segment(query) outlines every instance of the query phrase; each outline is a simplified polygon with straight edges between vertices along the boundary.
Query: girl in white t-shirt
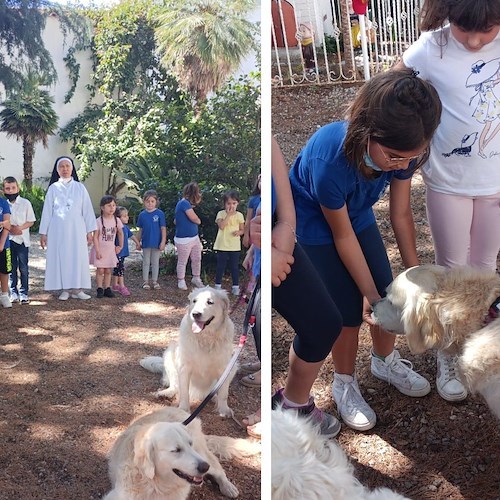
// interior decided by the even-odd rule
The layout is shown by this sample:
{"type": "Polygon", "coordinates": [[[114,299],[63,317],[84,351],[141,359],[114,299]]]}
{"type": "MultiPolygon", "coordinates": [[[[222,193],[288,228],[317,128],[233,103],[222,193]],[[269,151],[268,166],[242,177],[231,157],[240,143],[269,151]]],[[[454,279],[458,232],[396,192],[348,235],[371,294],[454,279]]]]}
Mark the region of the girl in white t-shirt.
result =
{"type": "MultiPolygon", "coordinates": [[[[426,186],[427,213],[434,245],[436,264],[450,267],[468,265],[479,268],[495,270],[500,246],[500,232],[497,227],[500,216],[500,42],[500,2],[496,0],[425,0],[422,10],[422,35],[403,55],[403,64],[414,69],[421,78],[430,80],[438,92],[443,108],[440,124],[432,140],[429,160],[421,170],[426,186]]],[[[438,356],[437,391],[447,401],[458,401],[467,398],[467,392],[458,377],[454,357],[440,352],[438,356]]]]}

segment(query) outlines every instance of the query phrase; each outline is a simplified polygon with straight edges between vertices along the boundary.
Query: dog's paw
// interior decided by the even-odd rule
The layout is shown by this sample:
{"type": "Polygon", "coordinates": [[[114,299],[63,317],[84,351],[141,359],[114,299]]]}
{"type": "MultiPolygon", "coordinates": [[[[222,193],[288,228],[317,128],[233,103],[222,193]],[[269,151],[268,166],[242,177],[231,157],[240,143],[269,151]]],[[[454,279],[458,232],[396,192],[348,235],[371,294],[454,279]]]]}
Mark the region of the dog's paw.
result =
{"type": "Polygon", "coordinates": [[[220,415],[219,416],[226,418],[232,418],[234,414],[232,409],[230,408],[226,405],[227,406],[221,407],[220,406],[216,408],[216,412],[220,415]]]}
{"type": "Polygon", "coordinates": [[[237,487],[228,480],[226,480],[221,484],[220,485],[220,490],[223,495],[230,498],[234,498],[238,497],[239,493],[237,487]]]}
{"type": "Polygon", "coordinates": [[[171,388],[166,388],[168,389],[164,389],[156,391],[154,394],[156,398],[161,398],[163,397],[171,399],[176,396],[176,392],[175,390],[171,388]]]}

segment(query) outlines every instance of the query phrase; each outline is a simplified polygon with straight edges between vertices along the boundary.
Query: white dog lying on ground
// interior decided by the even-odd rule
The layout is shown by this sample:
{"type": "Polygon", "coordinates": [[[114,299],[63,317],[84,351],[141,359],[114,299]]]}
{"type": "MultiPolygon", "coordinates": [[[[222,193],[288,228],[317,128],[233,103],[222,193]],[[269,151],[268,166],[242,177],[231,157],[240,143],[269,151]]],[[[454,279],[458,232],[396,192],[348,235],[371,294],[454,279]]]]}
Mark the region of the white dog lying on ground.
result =
{"type": "MultiPolygon", "coordinates": [[[[229,316],[229,300],[225,291],[207,287],[196,289],[190,293],[188,309],[181,322],[178,342],[171,342],[164,353],[163,358],[151,356],[144,358],[140,361],[141,366],[150,371],[163,374],[162,384],[169,388],[156,392],[157,396],[173,397],[179,393],[179,407],[186,411],[190,411],[190,401],[203,399],[221,376],[232,356],[233,351],[234,325],[229,316]]],[[[227,403],[229,386],[238,368],[236,364],[214,398],[217,410],[221,416],[231,416],[232,412],[227,403]]]]}
{"type": "Polygon", "coordinates": [[[187,500],[192,485],[202,485],[204,478],[208,477],[217,483],[222,494],[227,497],[234,498],[238,496],[238,490],[228,479],[215,454],[222,458],[240,457],[255,455],[259,452],[259,445],[245,440],[219,436],[206,436],[202,433],[201,422],[197,417],[187,427],[181,424],[189,415],[182,410],[172,407],[168,407],[141,417],[135,421],[118,437],[109,454],[109,474],[113,489],[105,496],[103,500],[187,500]]]}
{"type": "Polygon", "coordinates": [[[387,296],[375,304],[372,316],[375,322],[388,331],[406,336],[410,349],[415,353],[421,353],[430,348],[442,349],[458,356],[458,364],[462,380],[472,393],[476,392],[482,395],[495,415],[500,419],[500,321],[499,317],[500,305],[497,309],[496,301],[500,299],[500,276],[493,272],[487,272],[467,267],[448,269],[440,266],[425,265],[412,268],[397,276],[387,289],[387,296]]]}
{"type": "Polygon", "coordinates": [[[404,497],[386,488],[369,491],[353,475],[354,468],[336,440],[326,439],[320,435],[318,427],[313,425],[309,420],[290,410],[279,409],[272,412],[271,423],[272,500],[323,500],[327,499],[338,500],[404,500],[404,497]]]}

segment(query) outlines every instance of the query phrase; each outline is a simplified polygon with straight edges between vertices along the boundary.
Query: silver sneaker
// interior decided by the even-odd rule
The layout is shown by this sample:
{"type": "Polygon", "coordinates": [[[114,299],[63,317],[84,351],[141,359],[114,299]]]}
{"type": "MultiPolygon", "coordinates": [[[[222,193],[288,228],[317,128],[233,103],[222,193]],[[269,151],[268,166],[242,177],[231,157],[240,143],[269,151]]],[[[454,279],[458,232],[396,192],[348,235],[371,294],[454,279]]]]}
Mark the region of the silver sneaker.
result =
{"type": "Polygon", "coordinates": [[[437,351],[437,368],[436,387],[439,394],[443,399],[450,402],[461,401],[467,398],[468,392],[460,380],[457,364],[457,357],[449,355],[441,351],[437,351]]]}
{"type": "Polygon", "coordinates": [[[360,391],[355,375],[335,374],[332,386],[332,395],[337,405],[338,412],[346,425],[353,429],[361,431],[369,430],[375,426],[376,422],[376,414],[364,399],[360,391]]]}
{"type": "Polygon", "coordinates": [[[206,287],[200,278],[201,277],[193,277],[191,281],[191,284],[196,287],[199,288],[201,288],[206,287]]]}
{"type": "Polygon", "coordinates": [[[11,308],[12,306],[12,304],[8,294],[1,294],[0,297],[0,304],[5,308],[11,308]]]}
{"type": "Polygon", "coordinates": [[[393,352],[383,360],[374,356],[372,351],[371,368],[371,372],[375,377],[385,381],[397,388],[400,392],[408,396],[415,397],[419,397],[427,395],[430,391],[430,384],[426,379],[414,371],[412,363],[408,360],[401,358],[398,350],[393,350],[393,352]]]}

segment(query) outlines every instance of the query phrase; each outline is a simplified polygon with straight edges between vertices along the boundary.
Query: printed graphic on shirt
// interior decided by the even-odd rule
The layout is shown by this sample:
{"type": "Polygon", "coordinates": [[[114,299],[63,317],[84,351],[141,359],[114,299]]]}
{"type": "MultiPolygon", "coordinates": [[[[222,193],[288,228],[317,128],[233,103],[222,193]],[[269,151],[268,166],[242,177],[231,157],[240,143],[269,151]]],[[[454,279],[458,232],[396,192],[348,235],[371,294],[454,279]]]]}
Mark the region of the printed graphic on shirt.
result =
{"type": "Polygon", "coordinates": [[[115,226],[111,227],[103,227],[101,233],[101,240],[104,241],[115,241],[116,233],[117,231],[115,226]]]}
{"type": "Polygon", "coordinates": [[[454,155],[461,156],[470,156],[473,149],[475,150],[477,143],[477,154],[482,158],[486,159],[500,154],[500,151],[494,151],[488,150],[488,145],[500,130],[500,101],[495,92],[495,88],[500,82],[500,58],[496,58],[486,62],[481,59],[472,64],[471,71],[467,78],[465,85],[467,89],[472,89],[475,93],[470,99],[469,104],[473,109],[471,116],[484,127],[479,127],[477,131],[472,130],[463,136],[461,144],[449,152],[442,154],[447,157],[454,155]]]}

